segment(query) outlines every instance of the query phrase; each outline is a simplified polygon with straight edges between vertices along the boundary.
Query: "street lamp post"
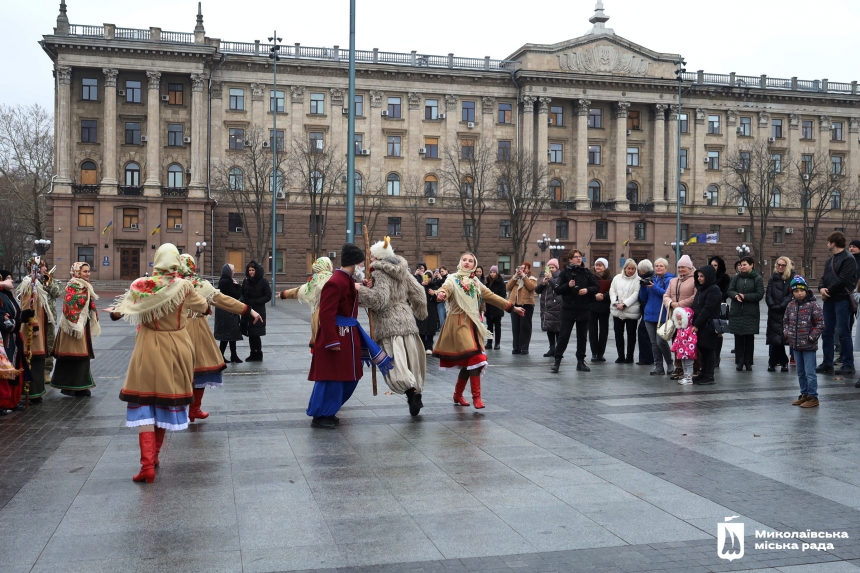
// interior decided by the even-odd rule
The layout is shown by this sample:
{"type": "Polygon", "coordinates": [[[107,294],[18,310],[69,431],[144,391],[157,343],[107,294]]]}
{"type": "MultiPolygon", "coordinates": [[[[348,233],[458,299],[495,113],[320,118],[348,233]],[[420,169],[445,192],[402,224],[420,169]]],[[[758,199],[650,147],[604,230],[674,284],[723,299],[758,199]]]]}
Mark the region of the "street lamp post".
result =
{"type": "Polygon", "coordinates": [[[272,44],[269,57],[273,62],[273,92],[270,101],[273,116],[272,153],[273,157],[272,182],[272,205],[271,228],[272,241],[271,254],[271,274],[272,280],[271,289],[272,295],[271,306],[275,306],[277,297],[276,280],[276,220],[277,192],[283,184],[283,180],[278,177],[278,163],[277,159],[278,153],[277,116],[278,111],[277,98],[277,63],[280,59],[279,52],[281,39],[275,30],[272,37],[267,38],[272,44]]]}
{"type": "Polygon", "coordinates": [[[196,248],[195,259],[197,260],[199,273],[202,274],[202,264],[200,261],[200,257],[205,251],[207,244],[204,240],[204,242],[196,242],[196,248]]]}
{"type": "Polygon", "coordinates": [[[677,157],[676,176],[676,239],[674,244],[675,248],[676,262],[676,266],[681,254],[681,176],[682,172],[681,163],[681,124],[682,102],[682,93],[683,73],[686,72],[685,66],[686,64],[685,60],[680,55],[678,60],[674,62],[677,67],[675,72],[678,83],[678,110],[677,131],[677,146],[676,153],[677,157]]]}
{"type": "MultiPolygon", "coordinates": [[[[536,241],[541,252],[541,260],[545,252],[550,246],[553,240],[545,235],[547,234],[542,234],[542,238],[536,241]]],[[[543,259],[541,263],[543,266],[543,259]]]]}
{"type": "Polygon", "coordinates": [[[348,101],[347,105],[348,113],[347,169],[346,241],[354,244],[357,239],[353,235],[355,220],[354,210],[355,158],[355,23],[356,1],[350,0],[350,34],[348,84],[348,101]]]}
{"type": "Polygon", "coordinates": [[[740,246],[736,246],[736,250],[738,254],[738,258],[741,258],[749,255],[751,251],[749,247],[747,245],[743,244],[740,246]]]}
{"type": "Polygon", "coordinates": [[[50,248],[51,244],[51,241],[47,239],[36,239],[34,242],[36,253],[33,255],[44,256],[50,248]]]}

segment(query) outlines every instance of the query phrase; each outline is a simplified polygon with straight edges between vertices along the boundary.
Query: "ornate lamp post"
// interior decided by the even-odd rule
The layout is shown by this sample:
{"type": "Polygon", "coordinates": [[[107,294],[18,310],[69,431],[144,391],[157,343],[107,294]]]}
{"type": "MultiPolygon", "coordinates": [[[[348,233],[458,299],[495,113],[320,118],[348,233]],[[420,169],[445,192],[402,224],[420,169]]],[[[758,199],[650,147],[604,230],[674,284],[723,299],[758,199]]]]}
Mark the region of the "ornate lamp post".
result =
{"type": "Polygon", "coordinates": [[[34,255],[44,256],[51,247],[51,241],[47,239],[37,239],[34,241],[36,252],[34,255]]]}
{"type": "Polygon", "coordinates": [[[196,249],[195,258],[198,262],[199,271],[202,275],[202,264],[200,261],[200,257],[205,251],[207,244],[204,240],[204,242],[195,242],[196,249]]]}
{"type": "Polygon", "coordinates": [[[743,244],[740,246],[736,246],[736,250],[738,254],[738,258],[741,258],[749,255],[751,251],[749,247],[747,245],[743,244]]]}

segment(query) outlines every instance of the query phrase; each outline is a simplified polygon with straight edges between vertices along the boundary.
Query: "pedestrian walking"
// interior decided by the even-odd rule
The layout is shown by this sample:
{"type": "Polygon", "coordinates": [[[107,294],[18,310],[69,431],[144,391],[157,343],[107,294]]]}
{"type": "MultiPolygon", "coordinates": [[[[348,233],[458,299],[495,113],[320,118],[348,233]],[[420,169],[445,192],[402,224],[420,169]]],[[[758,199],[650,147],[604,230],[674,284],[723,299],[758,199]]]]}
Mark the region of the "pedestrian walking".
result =
{"type": "Polygon", "coordinates": [[[512,334],[513,346],[512,354],[520,354],[525,355],[529,354],[529,349],[532,332],[532,318],[534,310],[534,294],[538,281],[531,273],[531,266],[525,262],[517,268],[515,273],[508,282],[506,286],[508,293],[508,300],[518,307],[522,307],[525,311],[524,317],[520,317],[517,313],[511,315],[512,334]]]}
{"type": "Polygon", "coordinates": [[[612,276],[608,268],[608,261],[604,258],[597,258],[594,264],[594,276],[598,285],[598,290],[589,303],[590,315],[588,325],[588,338],[592,354],[591,362],[605,362],[604,355],[608,339],[610,308],[609,290],[611,286],[612,276]]]}
{"type": "MultiPolygon", "coordinates": [[[[221,309],[215,308],[214,336],[220,343],[220,352],[227,363],[225,352],[229,343],[231,356],[229,360],[230,363],[240,363],[244,362],[237,355],[236,342],[243,340],[240,323],[240,316],[221,309]]],[[[234,277],[234,266],[230,263],[223,265],[217,288],[221,294],[239,300],[241,297],[241,287],[234,277]]]]}
{"type": "Polygon", "coordinates": [[[854,374],[853,344],[850,334],[850,318],[853,313],[851,307],[853,302],[849,299],[856,285],[854,281],[856,266],[854,257],[845,250],[846,240],[843,233],[836,231],[827,236],[827,246],[831,255],[824,264],[823,273],[818,286],[822,298],[825,327],[822,337],[823,361],[815,371],[819,373],[854,374]],[[834,341],[835,335],[840,340],[841,348],[842,366],[834,373],[834,341]]]}
{"type": "Polygon", "coordinates": [[[616,363],[634,363],[633,353],[636,345],[636,329],[641,313],[641,306],[639,300],[639,280],[636,261],[628,257],[621,272],[614,277],[609,291],[610,303],[610,310],[613,320],[616,348],[618,356],[616,363]],[[625,352],[625,331],[627,336],[625,352]]]}
{"type": "Polygon", "coordinates": [[[818,339],[826,328],[823,310],[818,304],[815,296],[802,276],[794,276],[790,282],[792,299],[787,306],[783,324],[783,334],[786,342],[793,351],[797,367],[797,372],[801,395],[791,404],[807,408],[820,406],[817,389],[816,356],[818,348],[818,339]]]}
{"type": "Polygon", "coordinates": [[[778,366],[782,372],[788,372],[788,366],[789,360],[785,350],[785,343],[783,333],[783,321],[786,308],[793,297],[790,285],[794,271],[790,258],[782,256],[778,258],[775,264],[775,269],[767,286],[765,299],[768,310],[766,333],[766,343],[769,347],[768,372],[774,372],[778,366]]]}
{"type": "Polygon", "coordinates": [[[250,349],[250,354],[245,361],[262,361],[263,357],[261,337],[266,336],[266,306],[272,295],[269,283],[265,276],[265,272],[262,266],[255,261],[251,261],[246,267],[246,277],[243,282],[241,301],[251,306],[254,311],[260,315],[261,320],[257,321],[248,314],[242,316],[241,323],[242,334],[248,336],[250,349]]]}
{"type": "Polygon", "coordinates": [[[648,335],[654,360],[654,368],[649,374],[654,375],[664,375],[666,370],[673,371],[673,360],[669,342],[657,335],[657,328],[671,318],[663,303],[663,298],[674,275],[668,272],[668,261],[663,258],[657,258],[653,264],[654,273],[651,278],[640,282],[640,299],[643,305],[643,319],[648,335]]]}
{"type": "Polygon", "coordinates": [[[540,308],[541,330],[546,332],[549,343],[549,351],[542,356],[549,357],[555,356],[555,350],[561,323],[561,315],[563,302],[561,295],[555,294],[555,288],[558,283],[559,267],[558,260],[553,258],[548,263],[539,283],[535,289],[535,293],[540,295],[540,308]]]}
{"type": "Polygon", "coordinates": [[[693,377],[693,384],[710,385],[715,384],[716,352],[720,345],[721,339],[713,325],[715,320],[721,318],[722,292],[716,282],[716,269],[710,264],[702,267],[694,273],[696,291],[692,307],[694,314],[693,326],[697,334],[697,353],[701,363],[699,375],[693,377]]]}
{"type": "Polygon", "coordinates": [[[576,329],[576,346],[577,371],[587,372],[591,370],[585,362],[588,328],[591,315],[590,305],[599,289],[596,277],[587,268],[582,265],[582,252],[577,249],[572,249],[569,254],[567,266],[560,273],[558,279],[558,285],[555,289],[556,294],[561,295],[563,301],[561,319],[561,325],[551,372],[558,372],[573,330],[576,329]]]}

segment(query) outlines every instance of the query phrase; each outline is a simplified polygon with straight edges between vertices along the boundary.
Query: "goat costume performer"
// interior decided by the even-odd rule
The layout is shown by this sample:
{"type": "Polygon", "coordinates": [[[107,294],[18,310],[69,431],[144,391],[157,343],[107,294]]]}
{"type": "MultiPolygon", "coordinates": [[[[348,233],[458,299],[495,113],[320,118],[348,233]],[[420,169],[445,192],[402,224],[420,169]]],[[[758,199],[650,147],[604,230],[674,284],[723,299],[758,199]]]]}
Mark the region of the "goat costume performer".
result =
{"type": "Polygon", "coordinates": [[[314,348],[315,342],[319,327],[319,305],[321,293],[324,286],[333,275],[333,266],[331,260],[327,257],[319,257],[312,265],[313,274],[305,285],[291,289],[285,290],[278,294],[280,299],[297,299],[301,302],[307,304],[311,310],[311,336],[309,344],[310,348],[314,348]]]}
{"type": "Polygon", "coordinates": [[[385,237],[384,241],[377,242],[370,249],[371,256],[370,271],[371,287],[358,289],[359,303],[374,313],[374,339],[394,361],[394,366],[384,377],[386,383],[393,392],[406,395],[411,416],[417,416],[423,406],[422,397],[426,373],[426,354],[415,319],[422,320],[428,316],[427,301],[424,289],[413,277],[404,258],[396,255],[390,244],[390,237],[385,237]]]}
{"type": "Polygon", "coordinates": [[[71,278],[66,286],[59,328],[52,352],[56,362],[50,384],[54,388],[60,389],[62,394],[78,397],[90,396],[90,389],[96,386],[91,373],[90,363],[94,357],[92,337],[99,336],[101,332],[96,305],[97,296],[88,280],[90,267],[87,263],[77,262],[70,269],[71,278]]]}
{"type": "Polygon", "coordinates": [[[461,256],[456,274],[449,274],[445,282],[437,292],[437,300],[447,301],[447,317],[432,354],[439,358],[441,371],[457,369],[459,373],[453,397],[455,404],[462,406],[470,405],[462,396],[467,380],[470,382],[474,405],[477,410],[485,407],[481,399],[481,375],[483,369],[487,364],[484,342],[493,338],[481,321],[479,311],[482,301],[509,312],[513,311],[522,316],[526,315],[523,307],[515,307],[514,303],[496,295],[479,281],[474,279],[474,271],[477,266],[477,259],[469,252],[461,256]]]}

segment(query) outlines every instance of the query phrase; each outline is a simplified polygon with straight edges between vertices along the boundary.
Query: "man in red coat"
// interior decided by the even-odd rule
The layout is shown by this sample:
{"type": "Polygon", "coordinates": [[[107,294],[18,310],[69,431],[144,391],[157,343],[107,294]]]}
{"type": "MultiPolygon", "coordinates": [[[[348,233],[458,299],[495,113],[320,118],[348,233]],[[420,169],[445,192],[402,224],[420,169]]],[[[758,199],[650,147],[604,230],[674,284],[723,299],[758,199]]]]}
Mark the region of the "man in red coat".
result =
{"type": "Polygon", "coordinates": [[[337,326],[337,316],[356,319],[358,314],[358,302],[357,289],[353,276],[355,266],[365,260],[364,252],[352,243],[345,243],[341,252],[341,267],[335,271],[321,291],[319,306],[319,328],[314,347],[312,360],[308,379],[315,382],[306,413],[312,417],[312,427],[334,429],[338,421],[336,414],[353,393],[362,374],[361,339],[357,327],[337,326]]]}

